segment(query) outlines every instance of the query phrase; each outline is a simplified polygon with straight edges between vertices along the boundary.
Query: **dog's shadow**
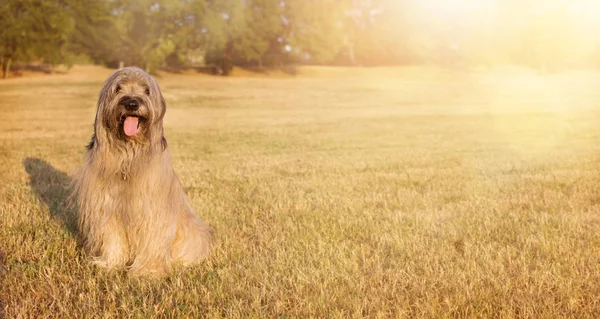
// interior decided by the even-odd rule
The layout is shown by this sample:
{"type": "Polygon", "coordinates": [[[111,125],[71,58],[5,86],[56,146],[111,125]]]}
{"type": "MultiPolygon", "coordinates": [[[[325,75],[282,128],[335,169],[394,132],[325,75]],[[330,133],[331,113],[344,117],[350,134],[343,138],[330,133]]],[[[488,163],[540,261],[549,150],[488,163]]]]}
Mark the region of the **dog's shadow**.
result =
{"type": "Polygon", "coordinates": [[[29,175],[29,184],[32,189],[39,200],[46,204],[49,210],[50,215],[62,222],[70,233],[75,236],[77,233],[77,220],[76,213],[68,206],[69,189],[70,179],[67,174],[56,169],[49,163],[39,158],[26,158],[23,162],[26,171],[29,175]]]}

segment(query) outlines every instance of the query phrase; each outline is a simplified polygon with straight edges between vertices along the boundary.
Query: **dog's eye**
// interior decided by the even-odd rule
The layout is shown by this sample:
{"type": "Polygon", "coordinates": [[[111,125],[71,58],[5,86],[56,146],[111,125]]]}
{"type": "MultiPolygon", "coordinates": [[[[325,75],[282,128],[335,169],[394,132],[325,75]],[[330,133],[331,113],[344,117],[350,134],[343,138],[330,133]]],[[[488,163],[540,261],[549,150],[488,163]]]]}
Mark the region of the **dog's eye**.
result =
{"type": "Polygon", "coordinates": [[[115,93],[117,93],[121,92],[122,89],[120,85],[117,85],[116,90],[115,88],[115,93]]]}
{"type": "Polygon", "coordinates": [[[150,95],[150,91],[149,87],[145,87],[145,93],[146,95],[150,95]]]}

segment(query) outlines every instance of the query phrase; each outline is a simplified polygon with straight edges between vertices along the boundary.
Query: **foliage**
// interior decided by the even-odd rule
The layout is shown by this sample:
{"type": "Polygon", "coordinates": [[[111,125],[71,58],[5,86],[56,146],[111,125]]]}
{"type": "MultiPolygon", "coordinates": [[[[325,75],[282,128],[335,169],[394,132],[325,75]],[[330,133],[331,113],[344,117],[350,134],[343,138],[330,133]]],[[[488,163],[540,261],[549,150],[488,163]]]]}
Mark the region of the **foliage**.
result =
{"type": "Polygon", "coordinates": [[[3,73],[5,77],[11,62],[20,61],[26,62],[35,59],[54,64],[65,62],[68,55],[65,51],[65,45],[74,26],[72,13],[67,2],[52,0],[5,0],[0,3],[0,59],[3,65],[3,73]]]}
{"type": "Polygon", "coordinates": [[[11,61],[25,62],[35,59],[54,64],[68,62],[69,56],[85,54],[94,62],[111,66],[124,65],[137,65],[151,72],[162,66],[179,67],[216,66],[226,74],[233,64],[252,67],[281,66],[288,64],[339,64],[367,66],[430,63],[452,66],[469,64],[516,63],[545,69],[566,64],[588,63],[595,61],[600,40],[592,35],[600,33],[600,28],[595,15],[577,22],[577,6],[592,6],[591,2],[570,3],[565,0],[551,2],[533,1],[459,1],[451,5],[443,1],[379,0],[218,0],[23,0],[5,0],[0,3],[0,56],[5,70],[11,61]]]}
{"type": "Polygon", "coordinates": [[[70,2],[70,8],[73,14],[75,26],[69,38],[68,49],[75,54],[84,54],[90,57],[96,64],[114,65],[121,45],[121,40],[116,22],[116,18],[112,13],[116,8],[115,3],[107,1],[87,0],[74,0],[70,2]]]}

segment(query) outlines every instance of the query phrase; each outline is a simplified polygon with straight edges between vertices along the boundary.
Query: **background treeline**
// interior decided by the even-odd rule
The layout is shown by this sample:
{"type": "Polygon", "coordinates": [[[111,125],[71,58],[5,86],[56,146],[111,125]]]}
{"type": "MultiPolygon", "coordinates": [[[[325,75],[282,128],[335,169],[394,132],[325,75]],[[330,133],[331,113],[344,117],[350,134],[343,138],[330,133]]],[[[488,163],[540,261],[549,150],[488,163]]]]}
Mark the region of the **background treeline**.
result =
{"type": "Polygon", "coordinates": [[[366,66],[431,63],[455,66],[487,66],[497,63],[511,63],[543,68],[595,65],[600,60],[599,21],[600,7],[595,0],[565,1],[519,0],[466,0],[460,1],[424,0],[139,0],[0,0],[0,59],[4,75],[16,63],[35,61],[51,64],[69,63],[83,56],[96,63],[114,67],[121,65],[137,65],[151,71],[161,67],[212,67],[219,73],[227,74],[233,65],[257,68],[304,64],[356,65],[366,66]]]}

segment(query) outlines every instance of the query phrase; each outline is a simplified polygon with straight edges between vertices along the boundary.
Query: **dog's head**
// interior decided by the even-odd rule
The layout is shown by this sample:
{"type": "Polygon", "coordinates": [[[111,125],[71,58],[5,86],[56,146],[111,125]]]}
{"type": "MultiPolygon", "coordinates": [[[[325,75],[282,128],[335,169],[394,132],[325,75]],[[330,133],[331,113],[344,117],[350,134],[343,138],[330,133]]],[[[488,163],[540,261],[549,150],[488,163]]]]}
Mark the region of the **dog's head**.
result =
{"type": "Polygon", "coordinates": [[[163,130],[162,125],[162,120],[166,111],[166,105],[159,86],[151,76],[139,68],[133,67],[126,67],[116,71],[106,80],[100,94],[97,107],[95,130],[97,136],[98,130],[103,129],[118,140],[147,143],[162,137],[163,130]]]}

